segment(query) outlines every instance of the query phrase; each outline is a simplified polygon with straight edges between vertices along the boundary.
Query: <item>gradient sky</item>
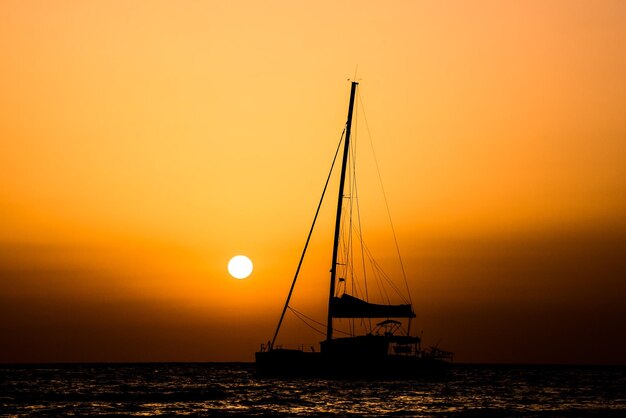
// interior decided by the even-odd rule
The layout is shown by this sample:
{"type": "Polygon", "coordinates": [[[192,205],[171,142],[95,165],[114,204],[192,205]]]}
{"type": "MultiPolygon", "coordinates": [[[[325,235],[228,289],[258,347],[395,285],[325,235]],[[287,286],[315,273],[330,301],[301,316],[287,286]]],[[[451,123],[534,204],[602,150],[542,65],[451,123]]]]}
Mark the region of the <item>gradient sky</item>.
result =
{"type": "MultiPolygon", "coordinates": [[[[270,339],[286,294],[346,115],[349,82],[358,66],[360,93],[379,162],[424,341],[454,351],[458,362],[626,363],[626,109],[626,1],[488,1],[304,2],[116,1],[4,1],[0,2],[0,352],[0,362],[97,361],[251,361],[260,343],[270,339]],[[247,280],[233,280],[225,269],[230,256],[248,254],[256,267],[247,280]]],[[[323,320],[330,254],[330,220],[323,221],[314,241],[293,306],[323,320]]],[[[295,324],[288,321],[281,343],[314,345],[320,337],[295,330],[295,324]]],[[[383,220],[371,217],[373,241],[383,241],[383,220]]],[[[382,252],[381,265],[395,254],[382,252]]]]}

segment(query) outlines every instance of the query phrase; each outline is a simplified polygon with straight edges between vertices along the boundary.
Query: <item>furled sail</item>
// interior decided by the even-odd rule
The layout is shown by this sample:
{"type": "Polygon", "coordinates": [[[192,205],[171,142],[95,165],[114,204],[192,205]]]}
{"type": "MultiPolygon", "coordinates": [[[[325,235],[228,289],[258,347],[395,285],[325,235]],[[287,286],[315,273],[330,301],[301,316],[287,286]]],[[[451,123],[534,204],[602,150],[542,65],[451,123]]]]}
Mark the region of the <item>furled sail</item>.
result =
{"type": "Polygon", "coordinates": [[[367,302],[347,294],[344,294],[340,297],[333,297],[332,304],[332,317],[337,318],[413,318],[415,315],[410,304],[390,305],[375,304],[367,302]]]}

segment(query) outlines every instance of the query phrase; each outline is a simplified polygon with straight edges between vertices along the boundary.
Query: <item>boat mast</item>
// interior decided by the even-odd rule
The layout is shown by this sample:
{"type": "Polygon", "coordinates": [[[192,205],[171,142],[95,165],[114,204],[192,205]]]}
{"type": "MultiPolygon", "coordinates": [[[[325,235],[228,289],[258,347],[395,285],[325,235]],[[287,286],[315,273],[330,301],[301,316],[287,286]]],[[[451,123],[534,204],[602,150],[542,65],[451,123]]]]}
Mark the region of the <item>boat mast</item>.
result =
{"type": "Polygon", "coordinates": [[[336,276],[336,271],[341,221],[344,188],[349,150],[350,138],[355,95],[358,82],[353,81],[351,84],[351,89],[345,139],[339,188],[334,238],[331,271],[328,309],[327,330],[327,340],[332,339],[333,327],[333,313],[332,309],[335,290],[336,276]]]}

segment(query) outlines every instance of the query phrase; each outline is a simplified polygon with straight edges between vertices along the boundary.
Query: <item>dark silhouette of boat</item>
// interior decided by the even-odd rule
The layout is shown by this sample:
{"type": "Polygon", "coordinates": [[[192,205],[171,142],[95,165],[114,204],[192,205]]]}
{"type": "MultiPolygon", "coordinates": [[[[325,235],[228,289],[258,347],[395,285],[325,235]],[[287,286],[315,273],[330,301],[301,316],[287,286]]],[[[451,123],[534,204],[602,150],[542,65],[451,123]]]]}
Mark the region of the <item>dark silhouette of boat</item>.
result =
{"type": "Polygon", "coordinates": [[[415,316],[409,295],[408,304],[375,304],[349,293],[343,277],[338,277],[338,269],[346,264],[337,262],[342,231],[342,214],[344,208],[346,177],[350,152],[350,139],[356,92],[358,83],[353,81],[351,85],[347,122],[342,139],[343,147],[334,236],[326,329],[326,339],[320,343],[320,350],[289,349],[278,346],[275,342],[289,304],[328,184],[333,168],[326,182],[319,205],[273,338],[256,353],[256,368],[259,375],[272,376],[362,378],[415,378],[439,373],[447,368],[452,359],[452,353],[434,347],[422,348],[421,337],[410,335],[411,321],[415,316]],[[359,319],[370,326],[361,336],[352,331],[347,337],[334,337],[333,319],[359,319]],[[402,321],[409,322],[405,330],[402,321]],[[381,321],[376,323],[372,324],[372,318],[381,321]]]}

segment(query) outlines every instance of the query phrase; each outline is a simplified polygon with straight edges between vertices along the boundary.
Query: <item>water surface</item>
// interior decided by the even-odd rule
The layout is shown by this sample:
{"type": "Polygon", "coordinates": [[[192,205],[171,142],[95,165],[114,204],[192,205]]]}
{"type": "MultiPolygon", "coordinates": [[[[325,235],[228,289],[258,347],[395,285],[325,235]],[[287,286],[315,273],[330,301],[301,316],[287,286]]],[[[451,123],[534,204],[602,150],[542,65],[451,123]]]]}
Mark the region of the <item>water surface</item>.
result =
{"type": "Polygon", "coordinates": [[[240,415],[309,416],[377,416],[460,417],[584,417],[626,416],[626,367],[518,366],[455,365],[444,378],[409,381],[363,381],[257,378],[252,363],[156,363],[152,364],[0,365],[0,416],[112,415],[193,415],[216,416],[240,415]]]}

